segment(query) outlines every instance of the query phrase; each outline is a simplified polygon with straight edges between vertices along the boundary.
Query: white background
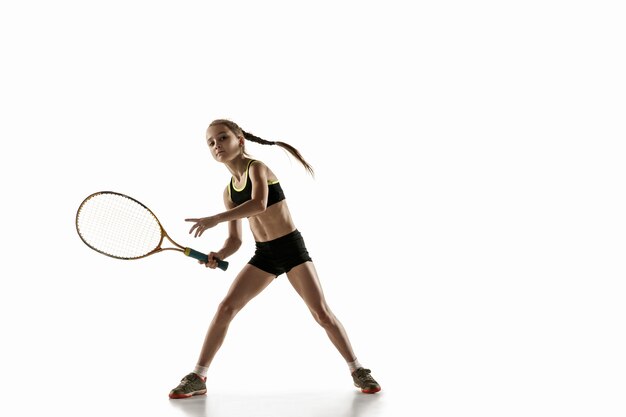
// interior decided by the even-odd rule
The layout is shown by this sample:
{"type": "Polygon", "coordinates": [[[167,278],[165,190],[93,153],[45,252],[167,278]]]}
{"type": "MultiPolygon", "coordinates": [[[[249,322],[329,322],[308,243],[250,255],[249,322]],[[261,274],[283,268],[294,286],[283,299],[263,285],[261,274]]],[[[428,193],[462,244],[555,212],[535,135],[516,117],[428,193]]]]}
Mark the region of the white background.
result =
{"type": "MultiPolygon", "coordinates": [[[[346,327],[358,357],[384,387],[371,408],[346,405],[342,415],[498,416],[625,415],[626,371],[624,324],[626,222],[624,127],[626,81],[624,13],[618,1],[575,1],[279,2],[62,1],[5,2],[0,8],[2,229],[0,396],[1,415],[192,415],[167,401],[167,392],[194,366],[208,323],[232,279],[253,252],[253,240],[244,221],[245,242],[226,272],[208,270],[171,251],[131,263],[104,257],[83,246],[74,228],[76,209],[85,196],[99,190],[128,193],[152,208],[175,240],[203,251],[219,249],[227,231],[224,224],[194,241],[183,218],[218,213],[229,173],[212,159],[203,138],[209,121],[226,116],[260,137],[294,144],[317,171],[314,180],[279,148],[248,144],[248,152],[267,163],[279,176],[297,224],[314,259],[330,306],[346,327]]],[[[222,398],[248,391],[289,398],[290,393],[353,392],[346,366],[283,276],[239,313],[209,373],[209,391],[222,398]]],[[[306,404],[309,415],[333,415],[313,399],[306,404]]]]}

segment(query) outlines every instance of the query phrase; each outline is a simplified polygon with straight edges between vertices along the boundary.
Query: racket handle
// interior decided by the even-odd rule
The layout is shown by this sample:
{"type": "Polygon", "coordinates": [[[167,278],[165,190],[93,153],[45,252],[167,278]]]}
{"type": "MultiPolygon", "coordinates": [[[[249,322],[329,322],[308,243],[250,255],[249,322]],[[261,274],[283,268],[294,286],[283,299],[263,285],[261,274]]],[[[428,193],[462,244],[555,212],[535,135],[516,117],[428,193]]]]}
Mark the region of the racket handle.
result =
{"type": "MultiPolygon", "coordinates": [[[[190,248],[185,248],[184,252],[185,254],[186,255],[196,259],[204,263],[208,263],[208,255],[190,248]]],[[[228,267],[229,263],[226,261],[221,260],[216,258],[218,268],[219,268],[225,271],[228,267]]]]}

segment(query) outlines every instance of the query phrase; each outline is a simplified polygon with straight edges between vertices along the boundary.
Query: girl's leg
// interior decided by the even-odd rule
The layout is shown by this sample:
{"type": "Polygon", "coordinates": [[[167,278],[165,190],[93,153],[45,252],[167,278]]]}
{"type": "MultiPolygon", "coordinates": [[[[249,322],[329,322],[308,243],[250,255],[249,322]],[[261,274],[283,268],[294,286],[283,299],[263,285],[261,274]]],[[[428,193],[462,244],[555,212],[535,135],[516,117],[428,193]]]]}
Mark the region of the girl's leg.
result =
{"type": "Polygon", "coordinates": [[[247,303],[264,289],[275,279],[275,275],[269,273],[247,263],[233,282],[227,294],[220,304],[207,332],[198,361],[198,365],[208,368],[214,357],[224,340],[230,323],[234,317],[247,303]]]}
{"type": "Polygon", "coordinates": [[[287,274],[288,278],[292,285],[305,302],[316,320],[326,331],[329,337],[332,342],[349,365],[354,385],[360,388],[363,393],[371,394],[380,391],[381,387],[371,375],[371,371],[360,366],[357,361],[348,338],[344,329],[339,321],[330,310],[325,300],[313,262],[306,262],[295,267],[287,274]]]}
{"type": "Polygon", "coordinates": [[[302,298],[311,312],[316,321],[324,328],[331,341],[345,360],[352,363],[356,358],[345,330],[342,325],[332,312],[326,302],[316,270],[312,262],[306,262],[291,269],[287,274],[289,281],[297,292],[302,298]]]}

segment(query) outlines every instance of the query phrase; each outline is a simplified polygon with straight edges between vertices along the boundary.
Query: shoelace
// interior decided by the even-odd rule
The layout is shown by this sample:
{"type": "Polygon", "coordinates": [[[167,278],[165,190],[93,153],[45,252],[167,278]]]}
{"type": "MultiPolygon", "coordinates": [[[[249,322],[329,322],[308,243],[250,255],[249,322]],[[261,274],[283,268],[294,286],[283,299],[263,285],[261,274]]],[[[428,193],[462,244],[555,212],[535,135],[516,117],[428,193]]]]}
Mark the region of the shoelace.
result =
{"type": "Polygon", "coordinates": [[[367,382],[375,382],[372,376],[370,375],[371,371],[372,370],[367,369],[363,369],[361,372],[357,373],[357,378],[362,381],[367,382]]]}
{"type": "Polygon", "coordinates": [[[185,377],[181,380],[180,386],[184,386],[192,382],[191,379],[190,380],[187,376],[185,377]]]}

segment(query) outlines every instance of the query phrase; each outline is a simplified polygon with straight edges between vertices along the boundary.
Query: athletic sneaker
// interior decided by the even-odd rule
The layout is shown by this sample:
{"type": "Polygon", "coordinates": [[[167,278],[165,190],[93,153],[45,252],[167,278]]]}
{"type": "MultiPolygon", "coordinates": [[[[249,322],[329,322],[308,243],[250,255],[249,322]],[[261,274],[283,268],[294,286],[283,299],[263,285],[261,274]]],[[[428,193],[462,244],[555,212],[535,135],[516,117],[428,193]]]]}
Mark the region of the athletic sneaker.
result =
{"type": "Polygon", "coordinates": [[[201,395],[206,394],[207,390],[205,381],[201,377],[196,374],[192,372],[187,375],[181,380],[180,384],[169,393],[169,398],[173,399],[177,399],[186,398],[196,395],[201,395]]]}
{"type": "Polygon", "coordinates": [[[373,394],[381,390],[380,386],[374,379],[371,375],[371,371],[362,367],[355,370],[352,374],[353,380],[356,387],[360,388],[363,393],[373,394]]]}

